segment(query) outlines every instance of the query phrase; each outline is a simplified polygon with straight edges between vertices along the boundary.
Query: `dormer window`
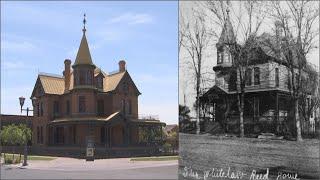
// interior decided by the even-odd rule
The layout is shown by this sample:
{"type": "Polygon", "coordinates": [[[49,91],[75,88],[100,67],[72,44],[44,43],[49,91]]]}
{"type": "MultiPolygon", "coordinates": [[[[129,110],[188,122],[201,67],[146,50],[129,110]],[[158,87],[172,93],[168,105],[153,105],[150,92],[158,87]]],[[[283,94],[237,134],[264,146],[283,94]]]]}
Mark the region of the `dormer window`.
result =
{"type": "Polygon", "coordinates": [[[231,58],[229,52],[226,56],[226,63],[229,63],[231,58]]]}
{"type": "Polygon", "coordinates": [[[218,64],[223,63],[223,56],[222,52],[218,52],[218,63],[217,61],[218,64]]]}
{"type": "Polygon", "coordinates": [[[103,80],[101,76],[98,76],[97,79],[97,88],[102,89],[103,87],[103,80]]]}

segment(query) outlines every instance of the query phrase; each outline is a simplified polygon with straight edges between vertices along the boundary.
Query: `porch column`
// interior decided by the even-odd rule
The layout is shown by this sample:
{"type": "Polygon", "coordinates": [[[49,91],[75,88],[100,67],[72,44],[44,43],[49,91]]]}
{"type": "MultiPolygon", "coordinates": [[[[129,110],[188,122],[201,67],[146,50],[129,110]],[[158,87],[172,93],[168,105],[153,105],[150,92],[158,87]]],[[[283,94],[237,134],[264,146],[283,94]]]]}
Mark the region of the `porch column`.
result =
{"type": "Polygon", "coordinates": [[[53,129],[52,134],[53,132],[52,141],[53,143],[51,144],[55,145],[56,143],[56,137],[57,131],[56,133],[56,128],[57,127],[53,126],[53,129]]]}
{"type": "Polygon", "coordinates": [[[108,127],[108,147],[112,147],[112,127],[108,127]]]}
{"type": "Polygon", "coordinates": [[[126,127],[127,125],[127,138],[126,136],[127,142],[128,147],[130,144],[130,139],[131,135],[130,137],[131,130],[129,129],[131,128],[127,123],[126,127]]]}
{"type": "Polygon", "coordinates": [[[279,117],[279,96],[277,92],[276,93],[276,113],[275,111],[276,115],[276,132],[279,133],[280,131],[280,129],[279,124],[280,126],[279,117]]]}
{"type": "Polygon", "coordinates": [[[68,138],[68,126],[66,125],[63,126],[64,130],[63,137],[64,143],[62,144],[66,144],[65,145],[69,143],[68,138]]]}
{"type": "Polygon", "coordinates": [[[107,133],[107,128],[104,124],[103,129],[104,127],[104,144],[106,149],[107,145],[108,140],[107,139],[107,135],[108,131],[107,133]]]}

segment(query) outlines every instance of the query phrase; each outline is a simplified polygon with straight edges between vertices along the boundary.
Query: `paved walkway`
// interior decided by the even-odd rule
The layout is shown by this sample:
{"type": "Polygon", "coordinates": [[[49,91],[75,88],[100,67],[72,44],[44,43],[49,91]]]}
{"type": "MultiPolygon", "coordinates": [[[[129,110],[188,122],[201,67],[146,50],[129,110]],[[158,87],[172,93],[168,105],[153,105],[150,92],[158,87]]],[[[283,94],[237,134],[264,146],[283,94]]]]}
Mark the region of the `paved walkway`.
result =
{"type": "Polygon", "coordinates": [[[178,165],[178,160],[164,161],[130,161],[130,158],[126,158],[104,159],[100,159],[93,161],[87,161],[83,159],[68,158],[62,157],[58,157],[57,159],[49,161],[29,161],[29,165],[24,167],[20,165],[13,165],[13,166],[22,168],[31,169],[47,170],[72,171],[85,171],[108,170],[123,170],[154,167],[171,166],[178,165]]]}

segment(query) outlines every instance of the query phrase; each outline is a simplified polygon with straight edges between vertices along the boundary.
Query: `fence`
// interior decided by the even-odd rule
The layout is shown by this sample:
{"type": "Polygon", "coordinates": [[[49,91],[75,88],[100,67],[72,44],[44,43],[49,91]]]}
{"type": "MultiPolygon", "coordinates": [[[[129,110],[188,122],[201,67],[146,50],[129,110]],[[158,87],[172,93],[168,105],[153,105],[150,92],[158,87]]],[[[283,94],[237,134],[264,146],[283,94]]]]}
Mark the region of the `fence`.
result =
{"type": "MultiPolygon", "coordinates": [[[[119,147],[109,148],[100,147],[96,147],[94,152],[95,158],[99,158],[132,157],[146,156],[165,155],[173,155],[169,152],[165,152],[161,151],[161,148],[157,147],[129,147],[123,148],[119,147]]],[[[77,146],[69,146],[65,147],[53,146],[44,147],[36,146],[30,146],[28,149],[28,154],[36,155],[57,156],[66,157],[81,158],[85,158],[86,154],[86,147],[82,146],[83,147],[77,146]]],[[[18,154],[19,153],[24,154],[24,147],[20,146],[2,146],[1,152],[8,153],[12,153],[14,148],[14,153],[18,154]]]]}

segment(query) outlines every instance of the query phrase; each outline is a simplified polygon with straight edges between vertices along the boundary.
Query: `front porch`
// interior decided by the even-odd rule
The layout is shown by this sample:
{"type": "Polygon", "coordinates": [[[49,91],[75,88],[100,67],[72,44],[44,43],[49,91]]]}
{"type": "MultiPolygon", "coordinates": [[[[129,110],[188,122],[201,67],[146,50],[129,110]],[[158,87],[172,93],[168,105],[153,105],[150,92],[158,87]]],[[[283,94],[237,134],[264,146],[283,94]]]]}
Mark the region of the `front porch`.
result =
{"type": "Polygon", "coordinates": [[[57,124],[51,125],[47,128],[49,129],[48,138],[49,146],[78,146],[82,147],[86,146],[88,136],[93,137],[95,147],[103,147],[108,148],[119,147],[142,146],[147,146],[161,142],[163,138],[162,129],[163,124],[159,123],[137,123],[133,122],[113,124],[109,123],[103,123],[97,122],[93,120],[88,120],[87,122],[77,123],[72,122],[68,123],[57,124]]]}
{"type": "MultiPolygon", "coordinates": [[[[290,134],[295,133],[294,122],[290,121],[292,119],[293,113],[290,103],[290,98],[287,93],[276,91],[262,91],[258,92],[245,93],[244,112],[244,124],[245,134],[249,135],[252,134],[258,134],[264,132],[274,133],[280,135],[290,134]]],[[[201,115],[203,130],[205,130],[206,124],[219,124],[224,133],[233,133],[238,134],[240,131],[240,118],[238,106],[237,93],[228,93],[214,89],[213,89],[201,97],[201,115]]]]}
{"type": "Polygon", "coordinates": [[[132,148],[158,147],[162,144],[164,139],[162,129],[165,124],[157,120],[143,120],[129,119],[117,112],[106,118],[95,117],[58,119],[53,121],[48,124],[47,138],[48,142],[47,146],[56,147],[81,147],[79,148],[87,147],[88,140],[93,141],[94,147],[97,149],[102,148],[106,151],[112,150],[115,148],[121,148],[125,149],[132,148]]]}

